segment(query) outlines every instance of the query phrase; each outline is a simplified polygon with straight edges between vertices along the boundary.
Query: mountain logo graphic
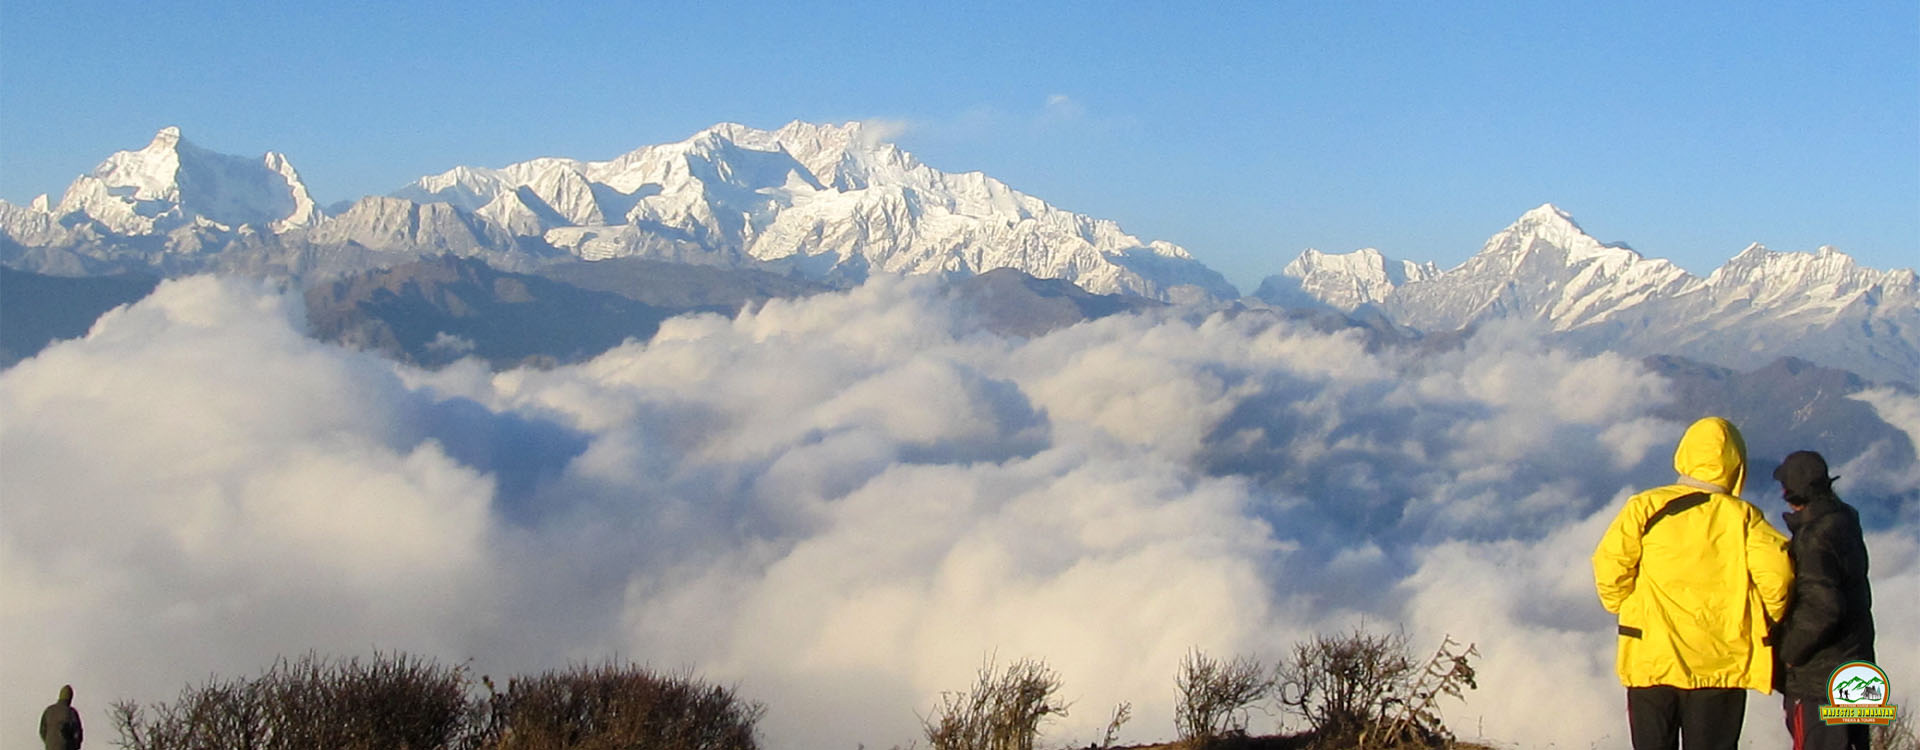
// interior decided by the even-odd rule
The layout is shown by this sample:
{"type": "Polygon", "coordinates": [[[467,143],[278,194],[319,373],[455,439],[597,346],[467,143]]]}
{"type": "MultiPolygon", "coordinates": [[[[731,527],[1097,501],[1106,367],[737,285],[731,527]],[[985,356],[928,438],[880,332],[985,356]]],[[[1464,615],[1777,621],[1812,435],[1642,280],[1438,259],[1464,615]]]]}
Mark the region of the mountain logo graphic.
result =
{"type": "Polygon", "coordinates": [[[1879,704],[1885,697],[1885,681],[1877,677],[1869,678],[1853,676],[1833,686],[1832,699],[1838,704],[1858,705],[1863,704],[1879,704]]]}
{"type": "Polygon", "coordinates": [[[1821,719],[1829,725],[1858,723],[1871,724],[1888,724],[1894,720],[1898,708],[1888,704],[1891,687],[1886,673],[1872,662],[1856,661],[1842,665],[1833,672],[1829,680],[1830,705],[1819,707],[1821,719]]]}

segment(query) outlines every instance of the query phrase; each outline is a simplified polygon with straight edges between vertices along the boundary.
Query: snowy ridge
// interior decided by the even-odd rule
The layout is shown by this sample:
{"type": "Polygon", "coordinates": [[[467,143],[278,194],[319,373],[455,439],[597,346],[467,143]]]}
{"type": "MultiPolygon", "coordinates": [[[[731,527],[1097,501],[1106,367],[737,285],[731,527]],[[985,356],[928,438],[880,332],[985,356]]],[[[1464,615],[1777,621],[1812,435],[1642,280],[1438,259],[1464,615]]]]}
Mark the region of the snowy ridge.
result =
{"type": "Polygon", "coordinates": [[[1299,304],[1317,301],[1351,313],[1364,305],[1376,305],[1384,300],[1396,289],[1410,282],[1423,281],[1439,274],[1438,267],[1431,263],[1419,264],[1402,260],[1389,260],[1378,249],[1367,248],[1345,254],[1330,254],[1309,248],[1284,268],[1279,276],[1267,279],[1254,296],[1280,304],[1299,304]]]}
{"type": "Polygon", "coordinates": [[[928,168],[863,124],[823,125],[795,122],[771,132],[723,122],[678,143],[647,146],[604,162],[543,158],[496,169],[461,167],[421,179],[393,193],[410,201],[447,203],[474,213],[516,235],[538,237],[583,259],[638,256],[709,262],[792,262],[803,268],[921,274],[1015,268],[1043,278],[1064,278],[1098,293],[1131,292],[1165,299],[1183,285],[1222,299],[1239,296],[1230,285],[1176,244],[1144,241],[1123,232],[1115,222],[1066,212],[977,172],[954,174],[928,168]]]}
{"type": "Polygon", "coordinates": [[[1705,279],[1704,287],[1711,291],[1717,309],[1722,310],[1742,302],[1757,306],[1813,310],[1840,308],[1867,295],[1878,293],[1890,300],[1911,299],[1920,294],[1914,269],[1905,269],[1883,272],[1858,266],[1851,257],[1830,246],[1823,246],[1811,253],[1786,253],[1772,251],[1756,242],[1705,279]]]}
{"type": "Polygon", "coordinates": [[[1380,303],[1399,322],[1425,330],[1455,330],[1487,318],[1520,317],[1546,320],[1559,331],[1603,321],[1617,309],[1680,290],[1689,278],[1685,271],[1664,260],[1648,260],[1624,246],[1603,244],[1585,233],[1565,212],[1549,203],[1528,212],[1513,224],[1488,240],[1483,249],[1461,266],[1397,290],[1380,303]]]}
{"type": "Polygon", "coordinates": [[[1408,274],[1404,282],[1389,278],[1383,269],[1408,267],[1368,249],[1340,257],[1309,250],[1261,287],[1256,296],[1276,304],[1298,304],[1303,299],[1349,311],[1371,304],[1397,323],[1432,332],[1454,331],[1499,319],[1536,320],[1563,340],[1589,350],[1613,350],[1641,354],[1679,354],[1738,368],[1757,367],[1783,355],[1843,366],[1878,380],[1920,382],[1920,285],[1912,269],[1881,271],[1862,267],[1831,246],[1809,253],[1781,253],[1754,244],[1703,280],[1663,259],[1647,259],[1625,246],[1604,244],[1583,232],[1567,213],[1550,204],[1532,210],[1488,240],[1479,253],[1445,273],[1408,274]]]}
{"type": "MultiPolygon", "coordinates": [[[[55,200],[43,195],[26,207],[0,203],[0,260],[15,268],[65,274],[228,271],[299,277],[365,270],[424,255],[452,253],[516,271],[561,261],[642,258],[725,267],[757,267],[815,280],[854,281],[874,272],[967,275],[1007,268],[1103,294],[1126,293],[1172,301],[1238,298],[1232,286],[1178,245],[1134,237],[1113,221],[1064,211],[979,172],[943,173],[887,142],[883,127],[794,122],[772,131],[723,122],[675,143],[645,146],[604,161],[544,157],[498,168],[462,166],[416,180],[388,197],[367,197],[328,217],[317,207],[290,161],[278,152],[251,159],[207,151],[165,127],[142,149],[114,153],[55,200]]],[[[1746,370],[1789,354],[1883,380],[1920,381],[1920,287],[1913,270],[1868,270],[1829,246],[1810,253],[1776,252],[1755,244],[1705,278],[1586,234],[1567,212],[1547,203],[1525,213],[1455,269],[1393,259],[1371,248],[1341,255],[1309,250],[1261,285],[1256,297],[1282,305],[1325,305],[1429,332],[1450,332],[1505,318],[1533,321],[1561,341],[1590,350],[1679,355],[1746,370]]]]}
{"type": "Polygon", "coordinates": [[[489,248],[509,243],[509,239],[500,231],[474,216],[446,204],[422,204],[397,198],[369,197],[356,202],[350,209],[313,229],[308,236],[312,241],[324,245],[354,245],[376,251],[412,255],[424,252],[430,254],[481,255],[489,248]]]}
{"type": "Polygon", "coordinates": [[[0,232],[24,244],[32,246],[61,244],[71,240],[72,232],[58,223],[47,206],[47,196],[41,195],[28,207],[19,206],[0,200],[0,232]]]}

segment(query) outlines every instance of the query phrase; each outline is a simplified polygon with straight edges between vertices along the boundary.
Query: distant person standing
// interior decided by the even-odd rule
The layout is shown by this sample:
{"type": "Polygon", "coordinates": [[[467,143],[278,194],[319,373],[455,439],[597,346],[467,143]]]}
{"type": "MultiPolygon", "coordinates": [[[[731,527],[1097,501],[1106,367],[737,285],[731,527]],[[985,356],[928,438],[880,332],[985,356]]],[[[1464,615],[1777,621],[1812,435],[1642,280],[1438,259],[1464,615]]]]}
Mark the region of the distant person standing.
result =
{"type": "Polygon", "coordinates": [[[1792,536],[1789,549],[1795,572],[1790,605],[1776,635],[1776,653],[1783,672],[1780,682],[1787,725],[1796,750],[1867,750],[1871,731],[1863,724],[1828,726],[1818,716],[1818,707],[1829,701],[1828,682],[1834,671],[1850,661],[1873,661],[1875,630],[1871,613],[1872,597],[1868,576],[1869,560],[1857,511],[1835,495],[1825,459],[1817,452],[1801,451],[1790,454],[1773,473],[1791,510],[1783,515],[1792,536]]]}
{"type": "Polygon", "coordinates": [[[1767,523],[1762,512],[1740,498],[1746,469],[1745,442],[1736,428],[1725,419],[1709,416],[1688,427],[1673,456],[1677,482],[1632,495],[1602,537],[1592,557],[1598,595],[1606,610],[1618,615],[1617,672],[1627,691],[1629,733],[1635,750],[1711,750],[1736,748],[1741,733],[1748,688],[1768,693],[1773,687],[1773,655],[1767,639],[1770,626],[1784,614],[1793,574],[1786,550],[1787,539],[1767,523]]]}
{"type": "Polygon", "coordinates": [[[46,750],[79,750],[82,745],[82,726],[78,712],[72,706],[73,690],[70,685],[60,688],[58,701],[44,709],[39,726],[39,734],[46,750]]]}

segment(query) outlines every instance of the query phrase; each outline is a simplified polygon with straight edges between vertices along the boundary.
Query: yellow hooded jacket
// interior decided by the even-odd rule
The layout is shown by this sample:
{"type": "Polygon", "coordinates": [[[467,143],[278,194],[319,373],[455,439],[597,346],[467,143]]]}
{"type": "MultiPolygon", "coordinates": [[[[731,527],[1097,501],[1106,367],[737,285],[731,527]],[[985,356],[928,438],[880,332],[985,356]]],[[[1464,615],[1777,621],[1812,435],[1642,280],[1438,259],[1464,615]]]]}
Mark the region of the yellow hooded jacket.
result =
{"type": "Polygon", "coordinates": [[[1709,417],[1692,424],[1680,441],[1673,460],[1680,482],[1633,495],[1602,538],[1591,559],[1602,606],[1619,617],[1617,672],[1625,687],[1668,685],[1684,688],[1746,688],[1770,692],[1773,685],[1773,657],[1768,631],[1784,612],[1793,575],[1784,536],[1769,525],[1759,510],[1738,497],[1744,485],[1745,445],[1737,429],[1723,418],[1709,417]]]}

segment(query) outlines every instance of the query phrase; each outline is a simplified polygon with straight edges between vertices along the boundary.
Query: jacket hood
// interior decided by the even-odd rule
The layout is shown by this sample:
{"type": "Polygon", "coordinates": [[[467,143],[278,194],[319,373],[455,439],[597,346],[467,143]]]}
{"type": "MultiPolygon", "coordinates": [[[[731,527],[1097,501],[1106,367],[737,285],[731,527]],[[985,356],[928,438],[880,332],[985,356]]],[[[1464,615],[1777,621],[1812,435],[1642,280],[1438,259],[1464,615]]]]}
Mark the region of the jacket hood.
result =
{"type": "Polygon", "coordinates": [[[74,695],[72,687],[69,685],[61,688],[58,695],[58,701],[62,704],[70,704],[74,695]]]}
{"type": "Polygon", "coordinates": [[[1733,424],[1720,417],[1705,417],[1693,423],[1681,438],[1674,456],[1674,468],[1682,476],[1726,488],[1728,495],[1740,496],[1744,486],[1746,450],[1743,438],[1733,424]]]}

